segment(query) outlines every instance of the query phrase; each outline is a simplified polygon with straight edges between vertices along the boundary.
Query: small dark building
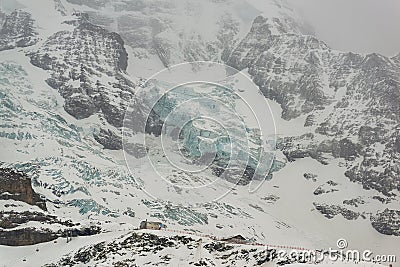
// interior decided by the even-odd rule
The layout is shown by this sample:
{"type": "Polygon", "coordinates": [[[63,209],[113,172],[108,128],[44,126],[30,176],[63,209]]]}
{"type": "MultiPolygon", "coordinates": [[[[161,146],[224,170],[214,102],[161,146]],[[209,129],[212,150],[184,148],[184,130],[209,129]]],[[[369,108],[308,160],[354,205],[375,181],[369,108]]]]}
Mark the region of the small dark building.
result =
{"type": "Polygon", "coordinates": [[[140,229],[146,229],[159,230],[163,228],[167,228],[166,227],[163,223],[159,222],[153,222],[149,221],[145,220],[147,221],[142,221],[140,224],[140,229]]]}
{"type": "Polygon", "coordinates": [[[222,240],[222,241],[236,243],[246,243],[247,241],[247,239],[240,235],[236,235],[231,237],[223,239],[222,240]]]}

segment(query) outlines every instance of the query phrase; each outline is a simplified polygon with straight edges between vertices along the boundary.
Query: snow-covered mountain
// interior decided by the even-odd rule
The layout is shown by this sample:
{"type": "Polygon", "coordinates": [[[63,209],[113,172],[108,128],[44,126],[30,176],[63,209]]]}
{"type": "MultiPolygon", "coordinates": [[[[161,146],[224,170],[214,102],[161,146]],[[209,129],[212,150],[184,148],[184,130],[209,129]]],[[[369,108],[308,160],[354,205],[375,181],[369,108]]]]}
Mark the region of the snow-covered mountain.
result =
{"type": "Polygon", "coordinates": [[[299,262],[290,258],[278,259],[277,250],[253,245],[259,243],[322,250],[335,247],[338,238],[346,238],[350,249],[370,250],[375,254],[393,254],[399,258],[400,232],[399,164],[400,152],[400,56],[388,58],[378,54],[363,55],[336,51],[317,39],[288,5],[280,1],[226,0],[109,1],[105,0],[7,0],[0,14],[0,191],[0,265],[13,266],[37,265],[58,266],[78,265],[83,266],[141,266],[155,264],[177,266],[251,266],[274,263],[290,264],[299,262]],[[169,230],[185,231],[178,233],[133,230],[145,219],[164,222],[169,230]],[[233,235],[244,236],[252,244],[230,244],[211,237],[225,238],[233,235]],[[179,168],[167,161],[183,156],[191,163],[179,168]],[[188,81],[202,81],[203,75],[218,84],[189,85],[188,81]],[[254,126],[247,111],[252,111],[265,127],[254,126]],[[183,66],[184,76],[174,64],[197,61],[183,66]],[[198,114],[208,118],[183,124],[198,114]],[[208,170],[197,172],[189,168],[208,165],[208,170]],[[214,61],[217,69],[198,61],[214,61]],[[225,122],[221,126],[210,122],[209,118],[225,122]],[[66,235],[74,235],[71,242],[65,242],[66,235]],[[233,166],[229,161],[236,152],[236,160],[233,166]],[[147,144],[135,143],[143,136],[147,144]],[[257,190],[248,190],[253,181],[257,190]],[[167,146],[178,141],[179,147],[167,146]],[[197,101],[184,106],[191,98],[197,101]],[[178,106],[182,109],[175,115],[178,106]]]}

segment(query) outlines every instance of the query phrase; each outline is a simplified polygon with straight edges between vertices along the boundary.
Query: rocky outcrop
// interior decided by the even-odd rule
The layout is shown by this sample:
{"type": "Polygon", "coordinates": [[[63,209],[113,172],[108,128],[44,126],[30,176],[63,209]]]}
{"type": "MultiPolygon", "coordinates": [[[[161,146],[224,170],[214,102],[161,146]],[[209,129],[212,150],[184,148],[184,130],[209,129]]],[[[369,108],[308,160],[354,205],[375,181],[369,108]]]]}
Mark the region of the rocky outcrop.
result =
{"type": "Polygon", "coordinates": [[[378,196],[374,196],[371,198],[379,201],[384,204],[387,204],[391,202],[392,200],[392,199],[387,197],[383,197],[376,195],[378,196]]]}
{"type": "Polygon", "coordinates": [[[334,218],[336,215],[341,214],[345,219],[350,220],[355,220],[359,218],[359,216],[361,216],[365,218],[364,215],[361,214],[340,206],[338,205],[331,205],[325,204],[313,203],[316,209],[317,210],[327,218],[330,219],[334,218]]]}
{"type": "MultiPolygon", "coordinates": [[[[56,264],[59,266],[73,266],[82,264],[86,265],[92,261],[99,261],[107,259],[111,255],[115,253],[122,253],[119,255],[125,255],[127,250],[133,251],[137,254],[145,254],[149,253],[156,254],[167,248],[176,246],[181,240],[179,236],[169,238],[165,237],[159,237],[156,235],[144,233],[142,234],[132,233],[125,238],[121,243],[115,241],[108,244],[105,242],[98,243],[85,248],[83,248],[73,255],[69,255],[56,264]]],[[[181,241],[188,246],[193,242],[192,246],[195,246],[195,240],[190,238],[186,238],[181,241]]],[[[136,262],[133,258],[131,263],[136,262]]]]}
{"type": "MultiPolygon", "coordinates": [[[[101,27],[89,23],[87,14],[76,14],[76,20],[65,22],[74,26],[73,31],[60,31],[49,37],[46,41],[37,51],[30,53],[31,63],[49,72],[51,77],[45,81],[53,88],[57,90],[65,100],[64,110],[77,119],[84,119],[96,114],[113,126],[122,127],[125,111],[133,93],[134,84],[124,75],[127,67],[127,55],[122,38],[117,33],[109,32],[101,27]]],[[[104,130],[96,139],[106,146],[115,147],[114,138],[105,142],[104,134],[109,130],[104,130]]]]}
{"type": "Polygon", "coordinates": [[[58,237],[55,233],[49,230],[46,230],[34,228],[23,228],[19,229],[4,231],[0,231],[0,245],[13,246],[23,246],[36,244],[46,242],[52,241],[58,237]]]}
{"type": "Polygon", "coordinates": [[[44,223],[52,224],[57,223],[62,224],[68,226],[73,226],[72,222],[63,222],[58,220],[56,216],[48,215],[43,213],[26,211],[21,212],[11,211],[0,211],[0,227],[4,229],[9,229],[14,228],[20,225],[33,221],[44,223]]]}
{"type": "Polygon", "coordinates": [[[323,164],[328,164],[328,161],[326,159],[326,155],[330,155],[336,158],[343,158],[349,161],[353,161],[357,157],[359,156],[361,150],[361,146],[359,144],[355,144],[347,138],[339,139],[328,139],[321,141],[315,141],[315,134],[310,133],[295,137],[285,137],[278,140],[277,147],[278,149],[282,150],[284,154],[289,161],[294,161],[295,159],[309,157],[313,158],[317,160],[323,164]]]}
{"type": "Polygon", "coordinates": [[[30,46],[34,44],[38,41],[38,35],[35,29],[34,22],[29,13],[21,10],[16,10],[9,14],[2,13],[0,10],[0,51],[5,50],[12,49],[16,47],[25,47],[30,46]]]}
{"type": "Polygon", "coordinates": [[[72,227],[80,224],[75,224],[70,221],[61,220],[55,216],[47,214],[40,212],[25,211],[19,212],[10,210],[12,211],[0,211],[0,228],[7,229],[11,229],[25,224],[33,221],[42,223],[43,224],[55,224],[62,225],[68,227],[72,227]]]}
{"type": "Polygon", "coordinates": [[[240,70],[248,68],[248,72],[266,97],[279,103],[282,108],[282,118],[288,120],[302,116],[309,132],[300,136],[288,136],[279,139],[277,146],[290,161],[306,157],[311,157],[324,164],[329,164],[331,157],[346,159],[347,169],[344,174],[352,181],[360,182],[365,189],[375,189],[388,196],[393,196],[400,188],[400,170],[397,163],[400,158],[399,148],[400,142],[399,132],[400,118],[400,67],[397,56],[391,59],[377,54],[363,55],[334,51],[313,36],[303,35],[296,24],[285,19],[259,17],[254,20],[251,30],[230,55],[226,63],[240,70]]]}
{"type": "Polygon", "coordinates": [[[100,227],[96,226],[87,226],[89,227],[75,228],[69,229],[59,232],[58,233],[59,236],[64,237],[69,237],[88,236],[95,235],[100,233],[102,229],[100,227]]]}
{"type": "Polygon", "coordinates": [[[31,179],[25,174],[14,170],[9,168],[0,168],[0,199],[5,199],[3,200],[12,199],[18,201],[22,201],[28,204],[37,206],[43,210],[47,210],[46,206],[46,202],[33,190],[31,183],[31,179]]]}
{"type": "Polygon", "coordinates": [[[70,237],[85,236],[94,235],[100,233],[101,229],[98,227],[92,227],[76,228],[65,230],[61,230],[55,231],[48,229],[36,228],[30,227],[23,228],[8,230],[0,230],[0,245],[13,246],[21,246],[32,245],[40,243],[48,242],[56,239],[60,237],[70,237]]]}
{"type": "Polygon", "coordinates": [[[241,245],[237,244],[230,244],[220,241],[215,241],[203,238],[202,242],[189,236],[178,235],[172,236],[161,236],[148,233],[133,232],[113,240],[101,242],[84,247],[75,252],[66,255],[59,261],[45,266],[49,267],[62,266],[91,266],[106,262],[115,266],[141,266],[146,265],[150,262],[155,265],[176,265],[179,255],[175,253],[171,253],[171,248],[173,251],[178,250],[182,253],[193,255],[201,248],[208,252],[201,259],[191,258],[186,261],[186,266],[259,266],[271,261],[275,261],[278,265],[282,265],[299,262],[299,260],[292,258],[288,255],[278,256],[275,249],[269,249],[262,246],[241,245]]]}
{"type": "Polygon", "coordinates": [[[400,236],[400,227],[399,229],[400,221],[400,211],[396,210],[386,209],[382,212],[379,212],[375,215],[370,217],[372,226],[379,232],[383,234],[388,235],[400,236]]]}
{"type": "Polygon", "coordinates": [[[247,35],[235,49],[227,60],[227,64],[240,70],[245,68],[249,68],[249,74],[252,75],[254,81],[266,97],[276,100],[281,106],[283,110],[282,117],[288,119],[297,117],[304,112],[309,112],[315,109],[321,109],[325,105],[329,103],[329,99],[323,90],[323,85],[321,81],[321,74],[319,68],[317,67],[320,63],[320,58],[315,51],[321,51],[321,53],[326,53],[330,50],[325,44],[314,37],[302,35],[299,27],[290,19],[265,18],[260,16],[254,20],[253,25],[250,31],[247,35]],[[285,67],[290,65],[294,66],[291,70],[285,67]],[[295,101],[299,96],[303,101],[295,101]],[[301,75],[302,71],[309,75],[301,75]]]}
{"type": "Polygon", "coordinates": [[[314,182],[316,182],[318,177],[316,174],[310,173],[304,173],[303,176],[306,180],[310,180],[314,182]]]}
{"type": "Polygon", "coordinates": [[[94,134],[95,139],[98,143],[102,144],[105,149],[115,150],[119,150],[122,149],[122,137],[115,134],[112,130],[108,129],[109,130],[104,129],[100,129],[100,130],[99,134],[94,134]]]}
{"type": "Polygon", "coordinates": [[[321,185],[314,190],[313,194],[315,195],[319,195],[329,193],[331,193],[339,190],[335,188],[337,185],[338,184],[334,182],[330,180],[331,181],[326,182],[325,184],[321,185]]]}
{"type": "Polygon", "coordinates": [[[343,204],[351,206],[358,207],[360,205],[362,205],[366,203],[361,197],[357,197],[359,198],[347,199],[349,200],[343,200],[343,204]]]}
{"type": "Polygon", "coordinates": [[[11,211],[0,211],[0,245],[15,246],[20,246],[31,245],[50,241],[60,237],[67,237],[85,236],[97,234],[101,232],[101,228],[96,226],[81,226],[80,223],[74,223],[70,220],[66,221],[60,219],[56,216],[40,212],[36,212],[26,211],[20,212],[9,210],[11,211]],[[28,226],[32,222],[40,223],[41,227],[39,228],[28,226]]]}

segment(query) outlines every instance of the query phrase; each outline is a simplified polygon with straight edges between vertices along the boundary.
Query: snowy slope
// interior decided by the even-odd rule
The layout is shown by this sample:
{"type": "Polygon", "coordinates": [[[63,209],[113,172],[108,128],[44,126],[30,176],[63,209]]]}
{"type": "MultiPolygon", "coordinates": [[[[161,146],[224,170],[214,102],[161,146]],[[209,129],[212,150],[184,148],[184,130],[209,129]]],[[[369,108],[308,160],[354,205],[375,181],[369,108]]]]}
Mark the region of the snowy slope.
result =
{"type": "MultiPolygon", "coordinates": [[[[21,35],[9,37],[10,49],[0,51],[0,111],[2,119],[0,133],[0,165],[22,171],[31,177],[34,190],[45,197],[47,205],[46,214],[85,225],[99,225],[103,232],[97,235],[76,237],[68,244],[63,237],[56,241],[23,247],[0,246],[0,265],[20,266],[66,263],[69,256],[84,257],[86,251],[96,250],[96,243],[106,252],[115,245],[119,247],[143,219],[162,221],[171,229],[222,237],[240,234],[254,242],[319,249],[335,248],[338,238],[346,238],[350,249],[369,249],[375,254],[398,254],[399,238],[395,216],[387,218],[386,208],[397,212],[400,206],[395,179],[391,180],[389,196],[382,193],[385,181],[366,191],[361,183],[352,182],[344,175],[349,166],[360,162],[323,153],[327,163],[308,157],[289,162],[288,152],[296,154],[298,145],[308,148],[310,144],[323,142],[327,135],[318,134],[310,142],[304,134],[315,131],[318,125],[327,121],[333,125],[346,116],[352,129],[370,121],[363,116],[347,117],[353,111],[345,108],[338,114],[334,106],[348,95],[351,102],[358,98],[343,92],[345,85],[338,84],[338,91],[327,85],[331,82],[329,75],[346,73],[346,78],[356,87],[368,82],[364,74],[357,76],[358,69],[341,69],[336,73],[315,63],[319,60],[346,61],[339,52],[331,50],[313,37],[303,35],[304,30],[293,11],[276,1],[186,1],[182,3],[175,1],[109,1],[43,0],[38,2],[18,0],[18,6],[32,16],[33,23],[27,34],[37,39],[19,47],[13,44],[21,35]],[[167,66],[183,62],[197,60],[225,61],[244,72],[217,80],[248,100],[253,111],[275,128],[269,128],[286,147],[280,147],[274,156],[272,175],[251,194],[248,186],[235,186],[223,179],[203,190],[196,191],[178,187],[186,183],[190,188],[201,179],[214,180],[218,178],[209,170],[201,175],[178,171],[170,166],[161,169],[162,175],[176,175],[176,185],[166,183],[152,171],[153,167],[146,158],[137,158],[122,152],[122,119],[138,89],[148,92],[142,81],[167,66]],[[295,82],[295,86],[314,84],[328,100],[323,109],[313,109],[314,124],[311,128],[304,125],[309,115],[306,100],[298,96],[296,90],[285,92],[289,99],[268,95],[263,90],[268,83],[273,90],[276,84],[289,87],[295,82]],[[220,199],[213,201],[216,194],[231,191],[220,199]],[[305,79],[305,69],[311,72],[312,79],[305,79]],[[271,99],[267,101],[258,90],[257,86],[271,99]]],[[[255,265],[266,250],[245,245],[234,245],[233,252],[214,252],[207,249],[213,240],[205,239],[198,250],[198,235],[180,234],[181,238],[192,238],[190,247],[177,237],[171,247],[162,245],[160,254],[142,253],[128,247],[124,257],[113,251],[109,257],[91,258],[80,265],[97,264],[104,266],[134,257],[139,267],[150,262],[174,266],[193,264],[203,259],[209,264],[233,266],[255,265]],[[242,248],[244,256],[236,258],[230,255],[240,255],[242,248]]],[[[378,142],[370,144],[373,152],[380,152],[388,160],[385,166],[396,174],[397,152],[392,152],[396,139],[398,116],[385,117],[378,114],[377,119],[384,117],[388,136],[392,136],[393,142],[387,144],[386,151],[378,142]]],[[[381,79],[386,83],[398,84],[398,79],[391,80],[400,69],[400,64],[394,59],[366,56],[360,68],[366,68],[376,61],[391,70],[391,77],[376,75],[375,83],[381,79]]],[[[1,210],[6,212],[32,210],[26,203],[1,199],[1,210]]],[[[155,143],[149,154],[156,163],[164,160],[156,140],[149,140],[155,143]]],[[[230,96],[223,99],[250,118],[243,104],[230,96]]],[[[27,222],[17,227],[43,227],[55,230],[64,227],[27,222]]],[[[151,231],[152,238],[173,238],[173,233],[151,231]]],[[[171,83],[167,75],[158,75],[155,84],[171,83]]],[[[305,90],[313,105],[318,106],[319,99],[305,90]]],[[[200,72],[194,67],[189,75],[199,79],[200,72]]],[[[357,112],[366,111],[366,99],[357,112]]],[[[251,121],[246,120],[248,128],[255,128],[251,121]]],[[[179,158],[178,151],[171,150],[174,157],[179,158]]],[[[377,166],[376,172],[386,171],[377,166]]]]}

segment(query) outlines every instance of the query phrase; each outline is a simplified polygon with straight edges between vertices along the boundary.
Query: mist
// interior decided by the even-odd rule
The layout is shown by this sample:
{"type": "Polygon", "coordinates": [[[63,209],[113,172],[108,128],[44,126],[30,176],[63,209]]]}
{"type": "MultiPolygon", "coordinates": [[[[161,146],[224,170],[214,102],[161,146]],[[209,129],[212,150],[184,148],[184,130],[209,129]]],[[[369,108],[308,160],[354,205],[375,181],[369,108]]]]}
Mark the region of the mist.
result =
{"type": "Polygon", "coordinates": [[[362,53],[371,53],[376,52],[390,57],[396,55],[400,52],[400,1],[396,0],[291,0],[287,0],[300,14],[303,18],[314,30],[316,36],[327,43],[330,47],[338,50],[362,53]]]}

